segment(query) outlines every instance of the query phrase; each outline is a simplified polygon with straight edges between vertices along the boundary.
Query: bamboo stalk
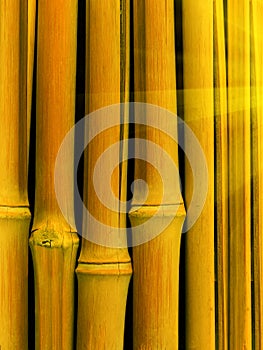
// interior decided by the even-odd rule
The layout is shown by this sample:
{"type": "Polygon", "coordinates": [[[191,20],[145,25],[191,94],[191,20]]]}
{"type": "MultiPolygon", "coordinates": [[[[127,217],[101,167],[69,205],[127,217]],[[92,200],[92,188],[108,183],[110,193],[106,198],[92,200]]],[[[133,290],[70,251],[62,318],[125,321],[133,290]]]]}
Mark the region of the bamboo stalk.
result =
{"type": "Polygon", "coordinates": [[[262,221],[263,199],[262,195],[263,177],[263,161],[262,157],[263,147],[263,108],[262,104],[263,98],[263,63],[262,34],[263,26],[262,22],[263,4],[261,0],[254,0],[250,2],[251,10],[251,91],[252,145],[253,197],[253,215],[254,253],[254,293],[255,331],[255,350],[259,350],[263,349],[263,340],[262,336],[263,332],[263,264],[262,238],[261,236],[263,230],[262,221]]]}
{"type": "MultiPolygon", "coordinates": [[[[179,256],[182,225],[185,217],[184,207],[181,196],[178,200],[179,179],[165,160],[161,160],[161,166],[165,173],[169,174],[168,183],[169,192],[167,202],[162,203],[162,180],[149,162],[142,163],[139,159],[135,159],[135,179],[142,179],[148,184],[149,192],[146,202],[143,200],[140,188],[135,184],[131,210],[129,214],[133,230],[149,218],[154,219],[154,226],[161,227],[163,219],[169,217],[173,218],[170,224],[162,233],[152,240],[133,248],[134,283],[133,296],[134,305],[133,310],[134,349],[178,349],[178,308],[179,256]],[[156,210],[161,206],[162,211],[156,214],[156,210]]],[[[174,1],[143,0],[145,1],[134,1],[134,64],[135,102],[143,102],[160,106],[176,114],[175,44],[174,37],[174,1]]],[[[172,157],[174,164],[178,165],[178,153],[177,144],[172,141],[169,136],[160,130],[141,125],[135,125],[135,138],[144,138],[157,144],[172,157]]],[[[151,146],[145,148],[146,160],[152,151],[151,146]]],[[[145,108],[145,124],[151,112],[145,108]]],[[[143,236],[148,233],[140,229],[138,235],[143,236]]],[[[176,127],[173,131],[176,139],[177,135],[176,127]]],[[[155,116],[161,118],[162,112],[155,116]]]]}
{"type": "Polygon", "coordinates": [[[28,250],[28,238],[30,219],[27,194],[27,160],[28,154],[27,150],[26,103],[26,73],[27,65],[26,61],[27,43],[27,2],[13,1],[2,1],[0,5],[0,118],[1,125],[0,132],[1,145],[0,152],[1,171],[0,176],[0,226],[1,230],[0,241],[0,268],[1,272],[0,287],[0,322],[1,326],[0,337],[0,348],[9,350],[19,349],[26,350],[28,346],[27,336],[28,328],[27,302],[28,250]]]}
{"type": "Polygon", "coordinates": [[[216,152],[216,176],[215,180],[216,200],[216,204],[217,244],[217,275],[218,297],[218,345],[219,350],[224,350],[228,349],[228,151],[227,128],[227,101],[226,78],[226,63],[225,40],[223,0],[214,0],[214,82],[215,88],[214,92],[215,106],[215,114],[216,138],[215,142],[216,152]]]}
{"type": "Polygon", "coordinates": [[[29,146],[29,141],[30,131],[31,119],[32,97],[33,77],[34,57],[35,35],[35,29],[36,7],[36,0],[28,0],[28,42],[27,49],[28,53],[27,66],[27,119],[28,141],[28,148],[29,146]]]}
{"type": "MultiPolygon", "coordinates": [[[[35,285],[36,339],[35,343],[36,349],[73,349],[74,287],[74,275],[75,263],[78,245],[78,238],[74,227],[70,227],[63,216],[57,202],[54,186],[54,170],[56,158],[61,142],[74,123],[76,55],[77,0],[64,1],[49,1],[39,0],[38,5],[37,103],[36,138],[36,180],[34,221],[30,243],[33,259],[35,279],[35,285]]],[[[69,217],[74,217],[73,175],[73,158],[74,154],[73,143],[68,150],[64,168],[65,177],[61,179],[62,186],[64,186],[63,197],[64,202],[68,205],[67,209],[69,217]]]]}
{"type": "MultiPolygon", "coordinates": [[[[78,323],[77,350],[88,349],[94,350],[107,349],[123,349],[123,340],[126,300],[131,271],[131,264],[127,248],[111,248],[107,246],[111,239],[103,246],[87,240],[90,237],[85,234],[82,245],[77,271],[79,296],[78,301],[78,323]]],[[[123,43],[123,34],[121,30],[121,23],[128,14],[128,1],[122,0],[120,9],[120,2],[116,0],[88,0],[87,5],[87,17],[86,98],[86,112],[89,113],[103,107],[121,102],[121,93],[124,100],[126,93],[120,90],[127,87],[120,82],[126,81],[128,67],[124,61],[127,56],[119,44],[123,43]],[[125,13],[120,14],[121,7],[125,13]]],[[[84,169],[85,180],[84,185],[84,201],[91,215],[95,216],[99,222],[117,228],[124,223],[124,217],[117,211],[109,210],[99,200],[95,192],[92,181],[93,170],[99,156],[110,146],[116,142],[120,141],[122,130],[126,136],[126,132],[119,125],[101,134],[89,144],[85,154],[84,169]]],[[[118,198],[123,198],[124,192],[120,192],[120,184],[127,186],[123,181],[126,171],[123,165],[117,168],[112,177],[111,182],[113,191],[118,198]]],[[[103,164],[104,170],[117,160],[117,164],[123,153],[116,153],[103,164]]],[[[94,229],[92,224],[83,220],[83,233],[88,229],[93,235],[94,229]]],[[[107,119],[113,118],[112,112],[105,112],[107,119]]],[[[102,232],[95,232],[99,236],[104,232],[102,227],[102,232]]],[[[101,178],[101,187],[105,181],[101,178]]],[[[125,246],[126,237],[122,237],[125,246]]]]}
{"type": "Polygon", "coordinates": [[[251,330],[251,257],[250,216],[251,212],[250,205],[250,129],[250,42],[249,0],[237,1],[229,0],[227,9],[228,27],[228,48],[228,117],[229,139],[229,225],[230,232],[229,241],[229,274],[230,278],[229,285],[229,349],[251,349],[252,345],[251,330]]]}
{"type": "MultiPolygon", "coordinates": [[[[182,8],[183,22],[183,49],[184,71],[184,120],[192,129],[201,144],[207,162],[208,176],[208,190],[206,202],[200,216],[194,225],[186,234],[186,337],[186,349],[215,349],[215,315],[214,282],[214,120],[213,115],[214,111],[213,96],[213,0],[201,1],[183,0],[182,8]]],[[[186,159],[185,174],[185,184],[186,206],[188,207],[191,199],[193,188],[193,182],[192,171],[186,159]]],[[[191,150],[191,140],[185,138],[186,150],[191,150]]],[[[203,178],[195,178],[195,183],[202,182],[203,178]]]]}

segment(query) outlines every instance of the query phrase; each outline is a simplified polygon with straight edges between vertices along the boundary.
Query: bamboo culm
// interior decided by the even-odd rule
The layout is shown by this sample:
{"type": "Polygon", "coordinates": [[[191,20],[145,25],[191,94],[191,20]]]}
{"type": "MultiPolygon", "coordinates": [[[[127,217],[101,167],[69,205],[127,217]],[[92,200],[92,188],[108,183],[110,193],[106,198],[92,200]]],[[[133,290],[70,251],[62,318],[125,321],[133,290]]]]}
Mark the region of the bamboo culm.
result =
{"type": "MultiPolygon", "coordinates": [[[[70,0],[66,2],[61,0],[49,2],[42,0],[38,2],[37,72],[36,141],[36,178],[34,218],[30,242],[30,246],[33,258],[35,281],[35,332],[35,349],[40,350],[71,350],[73,346],[74,300],[74,274],[78,244],[78,238],[75,227],[71,226],[61,213],[56,196],[54,185],[54,179],[55,163],[59,148],[65,136],[74,124],[75,102],[76,54],[77,10],[77,0],[70,0]]],[[[67,152],[67,157],[63,165],[64,169],[63,175],[60,181],[63,188],[63,200],[67,205],[67,211],[72,221],[74,216],[73,175],[73,166],[74,148],[73,141],[67,152]]]]}

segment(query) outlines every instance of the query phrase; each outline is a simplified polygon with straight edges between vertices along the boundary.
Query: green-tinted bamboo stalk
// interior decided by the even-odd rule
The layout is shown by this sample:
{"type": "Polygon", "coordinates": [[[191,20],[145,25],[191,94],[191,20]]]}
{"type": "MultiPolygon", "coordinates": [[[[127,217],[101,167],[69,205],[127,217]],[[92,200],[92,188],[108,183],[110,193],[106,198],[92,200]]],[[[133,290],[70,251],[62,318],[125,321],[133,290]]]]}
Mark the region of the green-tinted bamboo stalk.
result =
{"type": "MultiPolygon", "coordinates": [[[[54,170],[57,154],[62,141],[66,134],[74,124],[76,56],[77,0],[61,1],[51,1],[39,0],[38,5],[37,87],[36,146],[36,183],[34,220],[30,243],[33,259],[35,279],[36,349],[69,350],[73,348],[74,289],[74,273],[78,243],[78,238],[74,227],[70,227],[63,216],[57,202],[54,186],[54,170]]],[[[64,164],[65,177],[60,179],[64,187],[63,200],[67,205],[67,211],[72,221],[74,214],[73,177],[73,161],[74,151],[72,143],[68,150],[67,158],[64,164]]]]}
{"type": "MultiPolygon", "coordinates": [[[[77,350],[123,349],[123,343],[125,312],[128,287],[131,274],[131,264],[127,248],[110,248],[106,246],[96,244],[87,240],[86,233],[82,243],[81,252],[77,269],[79,297],[78,301],[77,350]]],[[[121,102],[126,95],[121,89],[125,88],[122,83],[127,75],[128,66],[122,70],[126,55],[123,46],[123,33],[121,29],[121,22],[128,13],[120,15],[120,9],[128,11],[128,2],[123,0],[120,6],[119,0],[88,0],[87,5],[87,14],[86,97],[86,114],[99,108],[121,102]]],[[[84,201],[89,211],[99,222],[116,228],[124,224],[124,218],[116,211],[112,211],[105,207],[96,195],[92,181],[93,170],[99,156],[110,146],[114,143],[120,141],[121,135],[120,125],[104,132],[91,142],[85,154],[84,179],[84,201]]],[[[116,169],[112,177],[112,190],[118,198],[123,198],[123,193],[120,193],[120,185],[127,186],[121,178],[126,172],[123,165],[116,169]]],[[[83,232],[89,231],[94,235],[94,228],[92,224],[83,220],[83,232]]],[[[121,154],[115,153],[104,165],[106,169],[112,162],[119,161],[121,154]]],[[[110,118],[115,117],[109,111],[105,117],[110,118]]],[[[96,236],[104,233],[95,231],[96,236]]],[[[127,238],[123,237],[124,246],[127,238]]],[[[124,138],[127,133],[124,129],[124,138]]],[[[126,110],[123,117],[126,118],[126,110]]],[[[109,244],[111,239],[109,235],[109,244]]]]}
{"type": "Polygon", "coordinates": [[[229,0],[227,4],[227,22],[228,82],[228,118],[229,140],[229,279],[229,349],[252,349],[251,326],[251,241],[250,232],[251,218],[250,187],[251,179],[250,168],[251,164],[250,147],[250,33],[249,7],[249,0],[229,0]]]}
{"type": "Polygon", "coordinates": [[[28,163],[27,140],[26,99],[27,41],[27,2],[13,1],[0,1],[0,120],[1,124],[0,133],[1,146],[0,151],[0,161],[1,165],[0,182],[0,269],[1,273],[0,284],[0,348],[8,350],[26,350],[28,346],[27,336],[28,328],[27,302],[28,252],[28,241],[30,217],[27,194],[27,167],[28,163]]]}
{"type": "Polygon", "coordinates": [[[28,19],[27,23],[28,27],[28,42],[27,49],[28,53],[27,64],[27,117],[28,139],[28,146],[29,144],[30,129],[31,119],[32,96],[33,75],[34,57],[35,35],[35,30],[36,8],[36,0],[28,0],[28,19]]]}
{"type": "MultiPolygon", "coordinates": [[[[179,180],[170,165],[162,159],[161,166],[165,173],[169,174],[168,185],[170,191],[167,197],[167,202],[162,203],[162,181],[152,166],[135,158],[135,179],[143,179],[148,185],[149,193],[145,202],[139,187],[135,185],[131,211],[129,215],[133,229],[154,215],[154,226],[161,227],[163,219],[169,217],[173,218],[169,226],[155,238],[142,245],[133,248],[134,284],[133,294],[134,308],[133,320],[134,342],[134,349],[178,349],[178,296],[179,274],[179,256],[182,225],[185,217],[185,212],[179,188],[179,180]],[[162,214],[155,214],[160,205],[162,214]]],[[[135,102],[143,102],[156,105],[176,113],[175,45],[174,36],[174,1],[168,1],[164,2],[156,0],[134,0],[134,64],[135,102]]],[[[135,130],[135,138],[144,138],[157,144],[170,155],[174,163],[178,166],[178,146],[165,134],[158,129],[136,125],[135,130]]],[[[152,151],[150,144],[145,150],[146,158],[152,151]]],[[[143,236],[149,233],[142,230],[139,235],[143,236]]],[[[176,127],[174,133],[174,138],[178,137],[176,127]]],[[[147,126],[147,107],[146,109],[145,121],[147,126]]]]}
{"type": "Polygon", "coordinates": [[[219,350],[224,350],[228,349],[228,151],[227,128],[227,101],[226,78],[226,62],[225,41],[224,18],[223,0],[214,0],[214,82],[215,116],[216,138],[215,142],[216,152],[216,166],[215,189],[216,193],[217,227],[217,267],[218,309],[218,346],[219,350]]]}
{"type": "Polygon", "coordinates": [[[255,350],[263,350],[263,344],[263,262],[262,239],[263,225],[262,219],[263,205],[263,198],[262,194],[263,188],[263,116],[263,42],[262,38],[263,24],[262,20],[263,10],[263,4],[262,0],[253,0],[251,3],[251,70],[251,95],[252,139],[252,152],[253,190],[253,208],[254,260],[254,288],[255,338],[255,350]]]}
{"type": "MultiPolygon", "coordinates": [[[[202,1],[188,0],[183,0],[182,6],[183,24],[183,51],[184,73],[184,120],[190,126],[200,142],[206,159],[208,172],[208,191],[205,205],[200,216],[194,225],[186,234],[186,316],[186,349],[215,349],[215,310],[214,287],[214,129],[213,76],[213,0],[202,1]]],[[[193,183],[192,171],[186,158],[185,177],[185,184],[186,206],[188,207],[192,197],[193,185],[205,180],[199,177],[197,173],[193,183]]],[[[191,141],[186,136],[185,143],[187,151],[192,149],[191,141]]]]}

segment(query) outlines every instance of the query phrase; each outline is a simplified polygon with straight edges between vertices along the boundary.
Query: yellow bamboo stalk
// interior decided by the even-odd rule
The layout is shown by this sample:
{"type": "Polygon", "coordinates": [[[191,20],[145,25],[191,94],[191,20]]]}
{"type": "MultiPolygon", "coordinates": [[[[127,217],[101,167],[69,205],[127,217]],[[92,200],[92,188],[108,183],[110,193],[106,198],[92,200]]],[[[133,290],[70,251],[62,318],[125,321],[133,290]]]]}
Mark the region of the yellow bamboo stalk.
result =
{"type": "Polygon", "coordinates": [[[18,1],[0,1],[0,120],[1,124],[0,133],[1,144],[0,153],[1,172],[0,177],[0,226],[1,230],[0,241],[0,268],[1,272],[0,285],[0,322],[1,326],[0,337],[0,348],[9,350],[19,349],[26,350],[28,346],[27,336],[28,328],[27,302],[28,248],[28,239],[30,216],[27,194],[27,140],[26,101],[27,37],[27,3],[18,1]]]}
{"type": "Polygon", "coordinates": [[[28,140],[28,146],[29,144],[30,129],[31,119],[32,96],[33,75],[34,59],[35,34],[35,29],[36,7],[36,0],[28,0],[28,24],[27,22],[28,28],[28,42],[27,49],[28,53],[27,64],[27,118],[28,140]]]}
{"type": "MultiPolygon", "coordinates": [[[[136,158],[135,163],[135,179],[143,179],[148,185],[149,193],[145,203],[142,197],[139,187],[135,185],[132,206],[129,216],[133,228],[155,215],[154,221],[157,228],[165,217],[174,217],[169,226],[155,238],[142,245],[133,247],[134,279],[133,299],[134,303],[133,312],[134,349],[178,349],[178,295],[179,273],[179,256],[182,225],[185,217],[185,213],[182,198],[178,198],[179,179],[171,170],[171,166],[164,161],[161,162],[164,172],[169,175],[169,194],[167,203],[162,203],[162,214],[156,215],[156,210],[161,205],[162,187],[161,179],[150,163],[143,163],[136,158]]],[[[160,106],[176,114],[176,90],[174,24],[174,1],[168,1],[164,2],[156,0],[134,0],[134,53],[135,102],[143,102],[160,106]]],[[[165,134],[157,129],[136,124],[135,131],[136,138],[144,138],[157,144],[170,155],[174,162],[178,167],[178,146],[165,134]]],[[[153,151],[146,146],[145,153],[149,155],[153,151]]],[[[141,231],[139,235],[143,236],[149,232],[141,231]]],[[[173,137],[177,138],[177,132],[175,128],[173,137]]],[[[145,121],[147,125],[147,108],[146,108],[145,121]]]]}
{"type": "MultiPolygon", "coordinates": [[[[201,144],[207,162],[208,176],[208,191],[205,205],[200,216],[194,225],[186,234],[186,316],[186,349],[215,349],[215,311],[214,288],[214,129],[213,78],[213,0],[202,1],[188,0],[183,0],[182,6],[183,24],[183,51],[184,73],[184,120],[192,129],[201,144]]],[[[192,196],[193,186],[192,172],[189,164],[186,160],[185,175],[185,183],[186,205],[188,207],[192,196]]],[[[191,141],[186,136],[185,140],[186,150],[192,148],[191,141]]],[[[203,179],[199,178],[194,180],[202,183],[203,179]]]]}
{"type": "MultiPolygon", "coordinates": [[[[75,227],[71,227],[63,217],[57,202],[54,186],[54,170],[57,154],[62,141],[66,134],[74,124],[76,54],[77,0],[62,1],[64,0],[52,1],[39,0],[38,5],[37,89],[36,149],[36,182],[34,219],[30,243],[33,259],[35,279],[35,285],[36,339],[35,343],[36,349],[46,350],[55,349],[73,349],[74,288],[74,276],[75,262],[78,245],[78,238],[75,232],[75,227]]],[[[64,186],[63,197],[64,202],[68,205],[67,209],[69,217],[74,217],[73,174],[73,143],[68,150],[68,155],[64,165],[65,176],[61,180],[64,186]]]]}
{"type": "MultiPolygon", "coordinates": [[[[108,242],[104,246],[96,244],[87,240],[86,234],[82,242],[82,246],[77,271],[79,296],[78,301],[77,346],[77,350],[123,349],[123,342],[125,311],[127,294],[131,271],[130,257],[126,248],[110,248],[106,246],[108,242]]],[[[119,0],[88,0],[87,7],[86,88],[86,114],[103,107],[121,102],[121,93],[124,100],[126,95],[120,90],[126,87],[120,83],[127,77],[127,67],[123,69],[126,54],[120,44],[124,41],[121,29],[121,20],[127,19],[125,12],[120,15],[120,9],[128,11],[127,1],[123,0],[120,5],[119,0]]],[[[92,182],[93,169],[99,156],[110,146],[114,143],[120,141],[122,131],[119,125],[100,135],[90,143],[85,154],[84,179],[84,201],[89,211],[99,222],[117,228],[124,223],[123,216],[117,211],[112,211],[105,207],[96,195],[92,182]]],[[[120,184],[125,185],[121,178],[125,174],[124,165],[116,169],[112,177],[112,190],[118,198],[123,198],[123,193],[119,192],[120,184]]],[[[92,223],[83,221],[83,232],[89,231],[94,234],[94,228],[92,223]]],[[[121,159],[118,153],[106,161],[105,168],[115,161],[121,159]]],[[[110,118],[115,117],[109,112],[105,117],[110,118]]],[[[104,234],[96,231],[96,235],[104,234]]]]}
{"type": "Polygon", "coordinates": [[[262,156],[263,152],[263,79],[263,44],[262,37],[263,25],[262,21],[263,9],[263,4],[262,0],[253,0],[251,3],[251,75],[251,99],[252,145],[253,197],[253,215],[254,253],[254,294],[255,306],[254,310],[255,314],[255,350],[263,350],[263,340],[262,336],[263,332],[263,264],[262,235],[263,230],[262,221],[263,199],[262,193],[263,185],[263,160],[262,156]]]}
{"type": "Polygon", "coordinates": [[[227,15],[228,34],[227,38],[228,45],[227,49],[228,55],[228,117],[229,141],[229,256],[229,349],[251,349],[252,345],[251,330],[251,282],[250,211],[250,184],[251,180],[250,167],[250,32],[249,9],[249,0],[238,1],[234,0],[228,0],[227,15]]]}
{"type": "Polygon", "coordinates": [[[216,138],[215,142],[216,152],[216,175],[215,179],[216,187],[216,202],[217,218],[216,222],[217,226],[217,271],[218,305],[218,346],[219,350],[224,350],[228,349],[228,151],[227,128],[227,101],[226,78],[226,63],[225,40],[223,0],[214,0],[214,80],[215,116],[216,138]]]}

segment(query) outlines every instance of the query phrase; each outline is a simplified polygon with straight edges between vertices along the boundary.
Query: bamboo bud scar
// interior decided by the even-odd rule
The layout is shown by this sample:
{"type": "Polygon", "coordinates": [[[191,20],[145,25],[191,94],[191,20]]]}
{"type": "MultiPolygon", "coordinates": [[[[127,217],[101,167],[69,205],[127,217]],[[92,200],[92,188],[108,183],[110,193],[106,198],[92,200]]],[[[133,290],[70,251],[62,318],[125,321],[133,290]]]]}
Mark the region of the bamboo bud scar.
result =
{"type": "MultiPolygon", "coordinates": [[[[142,198],[142,193],[139,187],[139,181],[135,182],[131,211],[129,215],[133,229],[152,218],[156,227],[162,225],[163,220],[168,217],[172,218],[170,225],[156,237],[148,242],[133,248],[134,275],[134,288],[133,292],[134,308],[134,349],[178,349],[178,296],[179,274],[179,256],[182,225],[185,217],[185,212],[179,187],[179,177],[173,172],[162,156],[160,166],[168,176],[168,179],[160,179],[159,169],[154,168],[147,160],[152,152],[151,146],[146,143],[145,154],[146,163],[136,158],[136,142],[135,144],[135,180],[142,179],[147,183],[149,191],[147,199],[142,198]],[[162,180],[169,182],[169,193],[166,197],[168,201],[161,204],[163,187],[162,180]],[[161,205],[161,209],[157,216],[156,211],[161,205]]],[[[174,35],[174,1],[170,0],[165,2],[157,0],[134,0],[134,64],[135,102],[143,102],[156,105],[166,109],[176,114],[175,42],[174,35]]],[[[152,142],[160,146],[163,152],[169,154],[174,164],[178,165],[178,146],[170,137],[158,129],[147,126],[147,119],[152,113],[145,107],[145,125],[135,124],[135,136],[152,142]]],[[[150,232],[141,231],[137,234],[142,237],[150,232]]],[[[162,120],[162,114],[160,110],[155,117],[162,120]]],[[[177,135],[177,125],[173,130],[175,139],[177,135]]],[[[137,112],[140,113],[135,106],[135,122],[137,112]]]]}
{"type": "Polygon", "coordinates": [[[0,284],[0,348],[7,350],[28,350],[28,333],[27,297],[28,241],[30,217],[27,194],[27,167],[28,163],[27,136],[26,101],[27,47],[27,3],[16,0],[9,1],[0,1],[0,121],[1,125],[0,132],[1,145],[0,150],[0,162],[1,166],[0,179],[0,269],[1,273],[0,284]]]}
{"type": "MultiPolygon", "coordinates": [[[[57,200],[54,187],[54,175],[55,163],[59,148],[66,134],[74,124],[76,54],[77,0],[71,0],[66,1],[61,0],[51,1],[39,0],[38,5],[37,90],[36,151],[36,175],[35,210],[32,234],[30,240],[30,245],[33,257],[35,279],[36,311],[36,349],[47,350],[71,350],[73,346],[74,284],[74,274],[78,244],[78,239],[75,227],[70,227],[60,211],[57,200]]],[[[67,150],[67,157],[63,165],[64,171],[61,181],[63,188],[63,200],[67,205],[67,211],[72,221],[74,214],[73,177],[73,161],[74,151],[73,142],[67,150]]]]}
{"type": "MultiPolygon", "coordinates": [[[[90,221],[86,222],[84,216],[83,229],[84,236],[77,270],[78,282],[78,305],[77,350],[96,350],[107,349],[112,350],[123,349],[123,340],[126,300],[131,271],[131,264],[127,248],[116,248],[107,246],[111,239],[110,234],[107,238],[109,242],[105,241],[105,245],[99,245],[89,240],[89,232],[93,235],[102,235],[104,228],[96,230],[90,221]]],[[[93,112],[100,108],[121,102],[126,95],[125,91],[120,91],[126,87],[122,83],[127,75],[126,69],[120,69],[126,66],[122,60],[127,57],[124,51],[126,45],[120,25],[123,19],[127,18],[125,13],[120,18],[120,0],[88,0],[87,5],[86,89],[86,113],[93,112]]],[[[90,213],[102,224],[117,228],[124,224],[124,218],[118,212],[106,208],[96,195],[92,181],[94,168],[99,156],[109,147],[120,140],[121,134],[127,133],[118,125],[103,132],[90,142],[85,153],[84,180],[84,201],[90,213]]],[[[123,194],[119,192],[120,185],[127,187],[122,179],[126,172],[123,166],[116,168],[111,178],[112,190],[117,198],[123,198],[123,194]]],[[[108,157],[103,166],[101,173],[114,162],[118,162],[122,155],[117,152],[112,157],[108,157]]],[[[121,4],[122,12],[127,8],[127,1],[122,0],[121,4]]],[[[109,112],[105,112],[105,118],[109,119],[115,116],[109,112]]],[[[126,237],[121,238],[125,247],[126,237]]],[[[103,179],[101,179],[100,185],[103,186],[103,179]]],[[[94,126],[88,124],[89,129],[94,126]]]]}

